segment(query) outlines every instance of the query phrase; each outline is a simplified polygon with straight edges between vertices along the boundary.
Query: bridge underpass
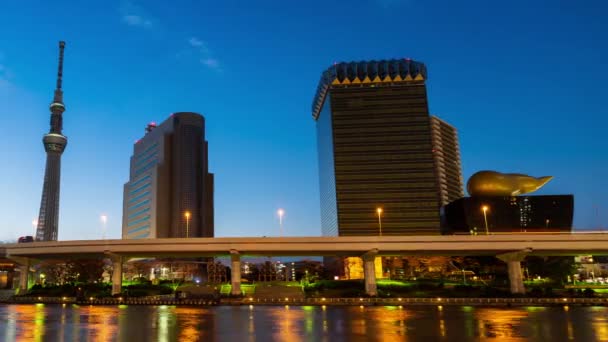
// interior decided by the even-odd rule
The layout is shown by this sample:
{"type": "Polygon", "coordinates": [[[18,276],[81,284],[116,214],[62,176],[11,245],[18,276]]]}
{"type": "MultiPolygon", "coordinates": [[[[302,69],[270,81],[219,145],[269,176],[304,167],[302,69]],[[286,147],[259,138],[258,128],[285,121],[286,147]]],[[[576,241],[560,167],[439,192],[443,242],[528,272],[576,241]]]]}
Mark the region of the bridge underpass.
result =
{"type": "Polygon", "coordinates": [[[122,283],[122,263],[129,258],[200,257],[229,256],[231,261],[232,294],[241,295],[241,272],[240,261],[242,256],[330,256],[361,257],[363,261],[366,293],[371,296],[377,295],[374,258],[380,256],[424,255],[459,256],[494,256],[507,263],[511,293],[525,293],[520,262],[528,255],[543,256],[572,256],[584,254],[599,255],[608,255],[608,233],[544,234],[524,233],[503,235],[413,236],[343,237],[317,237],[261,238],[257,237],[166,239],[118,240],[90,240],[26,243],[6,245],[0,249],[0,257],[5,257],[20,265],[19,293],[26,292],[30,266],[38,260],[80,258],[109,258],[113,261],[112,294],[121,293],[122,283]]]}

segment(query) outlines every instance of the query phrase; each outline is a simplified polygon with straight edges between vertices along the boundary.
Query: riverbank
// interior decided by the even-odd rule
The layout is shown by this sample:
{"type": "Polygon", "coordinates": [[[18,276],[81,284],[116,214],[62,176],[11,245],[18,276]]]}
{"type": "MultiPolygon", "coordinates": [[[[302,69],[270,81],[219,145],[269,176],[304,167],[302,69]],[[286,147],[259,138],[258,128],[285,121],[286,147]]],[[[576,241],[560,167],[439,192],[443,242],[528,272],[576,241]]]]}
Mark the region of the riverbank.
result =
{"type": "Polygon", "coordinates": [[[298,306],[422,306],[426,305],[435,306],[572,306],[608,306],[608,298],[306,298],[302,299],[282,298],[230,298],[200,299],[150,298],[110,298],[78,300],[72,297],[16,297],[0,301],[7,304],[66,304],[89,305],[165,305],[188,306],[210,306],[225,305],[230,306],[253,305],[283,306],[287,305],[298,306]]]}

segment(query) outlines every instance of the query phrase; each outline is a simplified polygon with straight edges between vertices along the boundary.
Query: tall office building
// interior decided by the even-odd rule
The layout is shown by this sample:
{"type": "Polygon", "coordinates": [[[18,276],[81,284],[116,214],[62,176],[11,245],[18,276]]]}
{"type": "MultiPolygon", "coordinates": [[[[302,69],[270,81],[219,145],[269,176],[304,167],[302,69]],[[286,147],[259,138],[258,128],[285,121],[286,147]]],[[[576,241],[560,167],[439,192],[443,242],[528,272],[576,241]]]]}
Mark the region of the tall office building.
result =
{"type": "Polygon", "coordinates": [[[407,59],[338,63],[327,69],[322,75],[312,106],[313,117],[316,121],[319,164],[322,224],[323,234],[331,236],[433,234],[439,234],[440,219],[439,210],[441,202],[433,152],[430,121],[425,83],[427,76],[425,64],[407,59]],[[380,206],[383,210],[380,221],[376,211],[380,206]]]}
{"type": "Polygon", "coordinates": [[[433,146],[433,153],[438,181],[440,201],[441,206],[447,205],[451,202],[464,197],[462,172],[457,131],[454,127],[435,116],[431,116],[431,130],[433,146]]]}
{"type": "Polygon", "coordinates": [[[62,81],[63,58],[65,42],[59,41],[59,55],[58,72],[53,101],[50,105],[51,116],[50,121],[50,130],[48,134],[44,135],[43,140],[44,147],[47,155],[43,187],[35,240],[37,241],[56,241],[58,237],[58,229],[60,186],[61,156],[67,144],[67,137],[62,134],[62,115],[65,110],[65,106],[63,102],[62,81]]]}
{"type": "Polygon", "coordinates": [[[123,224],[122,233],[123,239],[198,237],[212,237],[214,233],[214,210],[213,197],[214,187],[213,174],[208,172],[208,144],[205,138],[204,118],[200,114],[184,112],[172,114],[169,119],[158,125],[151,123],[147,126],[145,136],[135,143],[133,155],[130,161],[130,179],[124,186],[123,207],[123,224]]]}

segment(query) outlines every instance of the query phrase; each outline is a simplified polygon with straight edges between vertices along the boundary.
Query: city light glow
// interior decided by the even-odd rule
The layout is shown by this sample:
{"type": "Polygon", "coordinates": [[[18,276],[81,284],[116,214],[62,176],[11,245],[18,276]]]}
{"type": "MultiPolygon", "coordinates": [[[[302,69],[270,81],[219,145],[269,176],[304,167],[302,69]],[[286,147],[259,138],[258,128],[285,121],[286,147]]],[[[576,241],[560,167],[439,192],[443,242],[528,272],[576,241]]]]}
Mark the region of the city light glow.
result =
{"type": "Polygon", "coordinates": [[[279,218],[279,224],[280,232],[279,236],[283,237],[283,218],[285,214],[285,210],[281,208],[280,207],[277,211],[277,214],[279,218]]]}
{"type": "Polygon", "coordinates": [[[107,225],[108,216],[106,214],[102,214],[100,215],[100,219],[102,226],[102,239],[104,239],[104,241],[106,237],[107,225]]]}

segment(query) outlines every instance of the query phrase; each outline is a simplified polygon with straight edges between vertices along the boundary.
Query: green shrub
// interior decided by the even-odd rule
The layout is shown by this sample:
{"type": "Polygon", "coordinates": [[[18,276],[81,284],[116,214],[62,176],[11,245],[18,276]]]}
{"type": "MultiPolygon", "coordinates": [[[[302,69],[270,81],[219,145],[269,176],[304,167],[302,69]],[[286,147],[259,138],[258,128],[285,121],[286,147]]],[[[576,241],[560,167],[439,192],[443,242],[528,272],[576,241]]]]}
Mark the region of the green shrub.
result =
{"type": "MultiPolygon", "coordinates": [[[[481,295],[481,296],[485,297],[494,298],[507,297],[505,298],[512,297],[514,296],[508,291],[493,287],[487,286],[488,287],[484,287],[483,291],[481,295]]],[[[542,295],[542,290],[540,292],[542,295]]]]}
{"type": "Polygon", "coordinates": [[[430,282],[424,281],[417,284],[416,283],[416,288],[419,290],[423,291],[434,290],[438,288],[436,284],[430,282]]]}
{"type": "Polygon", "coordinates": [[[596,294],[594,290],[590,288],[588,288],[583,291],[583,295],[588,298],[591,298],[596,296],[596,294]]]}
{"type": "Polygon", "coordinates": [[[469,285],[455,285],[452,289],[456,292],[463,292],[468,293],[472,292],[475,288],[473,286],[469,285]]]}
{"type": "Polygon", "coordinates": [[[344,289],[341,293],[341,297],[345,297],[349,298],[356,297],[368,297],[366,293],[365,292],[360,290],[360,289],[351,288],[349,289],[344,289]]]}
{"type": "Polygon", "coordinates": [[[543,297],[543,290],[539,287],[533,287],[530,292],[530,296],[535,297],[543,297]]]}
{"type": "Polygon", "coordinates": [[[147,291],[143,290],[140,290],[136,289],[134,290],[129,290],[128,292],[128,296],[131,297],[142,297],[147,296],[149,295],[147,291]]]}
{"type": "Polygon", "coordinates": [[[173,293],[173,290],[171,288],[163,286],[162,288],[161,286],[160,293],[162,295],[169,294],[173,293]]]}

